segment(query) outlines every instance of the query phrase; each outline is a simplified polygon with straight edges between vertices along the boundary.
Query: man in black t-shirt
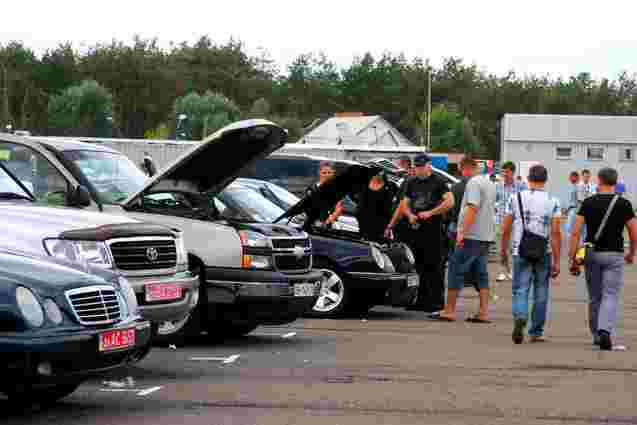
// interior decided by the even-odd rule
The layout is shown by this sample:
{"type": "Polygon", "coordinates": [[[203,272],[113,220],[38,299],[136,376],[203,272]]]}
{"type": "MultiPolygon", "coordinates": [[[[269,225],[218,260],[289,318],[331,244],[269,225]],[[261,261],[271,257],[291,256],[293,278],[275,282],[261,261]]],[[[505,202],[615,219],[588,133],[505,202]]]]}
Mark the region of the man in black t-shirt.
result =
{"type": "Polygon", "coordinates": [[[624,284],[624,263],[633,264],[637,248],[637,222],[632,204],[626,199],[621,197],[617,198],[599,238],[595,241],[595,236],[613,200],[616,196],[615,191],[618,175],[616,169],[604,168],[599,171],[597,194],[587,198],[583,202],[577,214],[575,224],[570,237],[569,254],[572,269],[574,266],[581,233],[584,227],[586,231],[586,243],[593,245],[593,252],[586,262],[586,279],[589,296],[589,324],[595,343],[603,350],[612,350],[611,336],[613,332],[617,313],[618,298],[624,284]],[[624,227],[628,229],[630,240],[629,252],[624,252],[624,242],[623,235],[624,227]]]}
{"type": "Polygon", "coordinates": [[[425,153],[414,158],[415,176],[409,178],[405,183],[398,211],[391,220],[386,233],[390,233],[395,224],[404,216],[412,227],[412,231],[410,236],[412,249],[416,260],[416,265],[420,278],[420,283],[416,303],[408,309],[432,313],[440,311],[444,306],[444,282],[442,260],[442,215],[454,206],[454,199],[445,182],[432,172],[431,158],[425,153]]]}

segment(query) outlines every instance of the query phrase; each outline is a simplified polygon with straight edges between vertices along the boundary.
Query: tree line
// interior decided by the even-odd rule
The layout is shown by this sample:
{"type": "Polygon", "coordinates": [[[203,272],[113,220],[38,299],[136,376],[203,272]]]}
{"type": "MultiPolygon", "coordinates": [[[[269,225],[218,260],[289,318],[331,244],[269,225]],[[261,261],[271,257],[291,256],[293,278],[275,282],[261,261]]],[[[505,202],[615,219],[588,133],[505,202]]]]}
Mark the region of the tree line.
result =
{"type": "Polygon", "coordinates": [[[475,153],[497,159],[497,122],[502,113],[591,114],[634,114],[637,110],[637,75],[626,70],[614,79],[595,80],[586,72],[565,79],[548,76],[519,76],[513,71],[503,75],[492,74],[459,58],[449,57],[438,68],[419,58],[407,59],[404,54],[384,53],[378,58],[369,53],[355,59],[346,67],[339,67],[323,53],[300,54],[283,72],[267,54],[249,55],[241,41],[232,40],[218,44],[204,35],[194,43],[171,44],[169,48],[160,48],[157,39],[134,38],[131,42],[114,41],[93,45],[80,53],[69,41],[39,55],[19,41],[0,44],[0,125],[44,135],[95,135],[108,131],[110,135],[133,138],[171,138],[181,133],[195,140],[236,119],[255,117],[268,118],[288,128],[293,142],[318,120],[339,112],[359,112],[382,115],[416,143],[424,142],[427,125],[428,84],[431,76],[431,137],[433,150],[475,153]],[[187,116],[187,125],[180,121],[180,116],[187,116]]]}

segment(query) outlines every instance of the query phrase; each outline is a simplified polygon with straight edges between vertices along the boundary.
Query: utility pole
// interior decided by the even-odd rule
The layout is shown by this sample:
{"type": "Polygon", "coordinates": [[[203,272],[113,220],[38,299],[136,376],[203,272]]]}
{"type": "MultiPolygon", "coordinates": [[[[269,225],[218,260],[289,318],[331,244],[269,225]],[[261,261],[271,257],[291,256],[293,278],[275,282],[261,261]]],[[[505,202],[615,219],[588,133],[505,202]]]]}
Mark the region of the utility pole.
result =
{"type": "Polygon", "coordinates": [[[427,152],[431,151],[431,81],[432,83],[431,74],[431,68],[428,63],[427,67],[428,83],[428,93],[427,122],[427,152]]]}

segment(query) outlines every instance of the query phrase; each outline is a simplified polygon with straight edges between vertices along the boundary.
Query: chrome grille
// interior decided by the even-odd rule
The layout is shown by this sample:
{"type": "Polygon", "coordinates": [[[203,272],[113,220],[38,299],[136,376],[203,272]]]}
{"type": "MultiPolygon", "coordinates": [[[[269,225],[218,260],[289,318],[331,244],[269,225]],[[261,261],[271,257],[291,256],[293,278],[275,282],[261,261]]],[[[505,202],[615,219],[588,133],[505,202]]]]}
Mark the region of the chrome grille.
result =
{"type": "Polygon", "coordinates": [[[117,269],[125,271],[138,271],[176,268],[177,254],[175,241],[171,238],[153,238],[151,239],[119,240],[109,243],[110,248],[114,263],[117,269]]]}
{"type": "Polygon", "coordinates": [[[76,317],[81,324],[86,325],[110,324],[121,320],[120,302],[116,290],[110,286],[92,286],[67,291],[66,296],[71,306],[76,317]]]}
{"type": "Polygon", "coordinates": [[[312,265],[311,243],[309,238],[272,238],[272,243],[274,255],[274,264],[276,269],[282,272],[288,272],[295,273],[309,271],[312,265]]]}

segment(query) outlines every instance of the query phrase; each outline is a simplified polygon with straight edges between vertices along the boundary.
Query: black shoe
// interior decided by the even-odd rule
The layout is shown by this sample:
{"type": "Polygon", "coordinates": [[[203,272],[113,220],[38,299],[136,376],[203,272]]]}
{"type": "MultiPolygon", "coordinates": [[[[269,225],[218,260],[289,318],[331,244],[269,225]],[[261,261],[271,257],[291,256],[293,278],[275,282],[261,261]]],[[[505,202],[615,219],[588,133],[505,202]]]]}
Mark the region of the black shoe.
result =
{"type": "Polygon", "coordinates": [[[414,304],[406,307],[405,308],[406,311],[419,311],[423,312],[426,311],[426,307],[418,304],[414,304]]]}
{"type": "Polygon", "coordinates": [[[598,332],[599,344],[600,350],[611,351],[612,351],[612,342],[611,340],[610,333],[604,330],[599,330],[598,332]]]}
{"type": "Polygon", "coordinates": [[[514,322],[514,329],[512,335],[512,339],[515,344],[521,344],[524,340],[524,332],[526,327],[527,321],[524,319],[516,319],[514,322]]]}

